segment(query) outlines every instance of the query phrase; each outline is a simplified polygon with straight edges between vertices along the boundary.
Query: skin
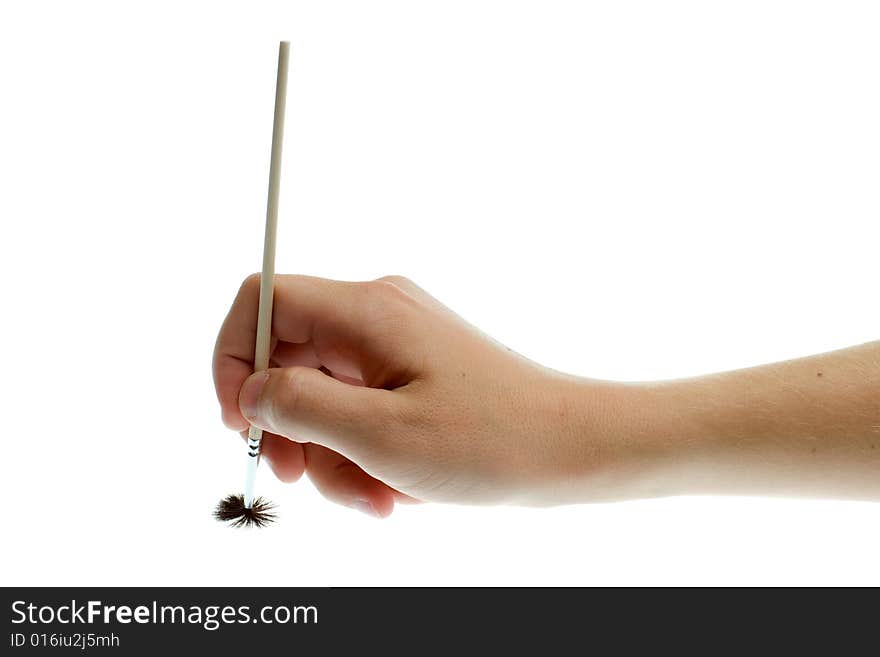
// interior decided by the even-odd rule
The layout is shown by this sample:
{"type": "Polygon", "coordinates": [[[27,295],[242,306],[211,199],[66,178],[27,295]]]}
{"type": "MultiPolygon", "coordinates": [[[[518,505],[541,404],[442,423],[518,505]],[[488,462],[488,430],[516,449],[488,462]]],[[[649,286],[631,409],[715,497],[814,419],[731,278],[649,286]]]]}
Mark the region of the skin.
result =
{"type": "Polygon", "coordinates": [[[276,276],[271,370],[252,375],[260,276],[254,274],[243,283],[217,338],[213,364],[215,385],[225,425],[244,434],[251,422],[264,430],[263,457],[282,481],[295,482],[305,472],[327,499],[381,518],[391,514],[396,503],[423,501],[480,504],[546,505],[689,494],[775,495],[880,500],[880,342],[783,363],[677,381],[625,383],[578,378],[547,369],[515,353],[475,329],[412,282],[399,276],[354,283],[299,276],[276,276]]]}

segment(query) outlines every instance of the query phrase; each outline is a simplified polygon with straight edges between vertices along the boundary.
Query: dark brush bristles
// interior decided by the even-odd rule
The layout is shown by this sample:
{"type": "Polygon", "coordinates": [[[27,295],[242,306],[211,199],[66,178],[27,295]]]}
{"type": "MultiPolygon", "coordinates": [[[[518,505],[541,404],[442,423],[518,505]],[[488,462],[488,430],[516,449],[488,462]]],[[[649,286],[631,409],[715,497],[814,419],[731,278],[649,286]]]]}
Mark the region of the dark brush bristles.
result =
{"type": "Polygon", "coordinates": [[[233,527],[263,527],[276,521],[276,515],[273,511],[275,504],[261,497],[255,499],[252,508],[246,509],[243,495],[229,495],[218,503],[213,515],[219,521],[227,522],[233,527]]]}

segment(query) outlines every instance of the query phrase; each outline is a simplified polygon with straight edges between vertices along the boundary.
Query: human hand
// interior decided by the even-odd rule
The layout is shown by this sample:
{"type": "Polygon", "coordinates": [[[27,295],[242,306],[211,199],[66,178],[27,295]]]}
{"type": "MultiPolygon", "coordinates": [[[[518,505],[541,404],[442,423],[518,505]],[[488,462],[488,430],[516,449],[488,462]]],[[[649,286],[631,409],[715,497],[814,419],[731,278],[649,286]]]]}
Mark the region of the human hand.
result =
{"type": "Polygon", "coordinates": [[[350,283],[300,276],[276,276],[270,370],[251,374],[260,277],[256,274],[245,281],[220,331],[214,354],[214,378],[224,420],[229,427],[242,432],[252,423],[264,430],[263,456],[282,480],[295,481],[304,470],[328,499],[383,517],[390,514],[396,501],[541,504],[560,500],[558,492],[580,476],[586,462],[593,471],[611,462],[613,442],[598,439],[613,412],[614,387],[558,374],[529,361],[482,334],[406,278],[390,277],[370,282],[350,283]],[[586,409],[581,401],[585,395],[594,401],[586,409]],[[597,440],[585,442],[583,433],[592,434],[597,440]]]}

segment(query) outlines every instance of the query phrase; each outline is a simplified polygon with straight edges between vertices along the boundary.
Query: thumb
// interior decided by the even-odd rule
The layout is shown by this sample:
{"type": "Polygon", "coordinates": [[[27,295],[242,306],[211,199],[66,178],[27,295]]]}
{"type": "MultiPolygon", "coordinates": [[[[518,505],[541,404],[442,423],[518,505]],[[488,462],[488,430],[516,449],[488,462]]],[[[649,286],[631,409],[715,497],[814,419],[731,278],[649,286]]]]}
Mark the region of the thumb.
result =
{"type": "Polygon", "coordinates": [[[341,382],[317,369],[297,366],[285,368],[273,368],[251,375],[243,384],[239,394],[239,406],[244,417],[253,425],[299,442],[315,442],[350,457],[356,457],[370,447],[391,416],[392,393],[386,390],[363,387],[341,382]]]}

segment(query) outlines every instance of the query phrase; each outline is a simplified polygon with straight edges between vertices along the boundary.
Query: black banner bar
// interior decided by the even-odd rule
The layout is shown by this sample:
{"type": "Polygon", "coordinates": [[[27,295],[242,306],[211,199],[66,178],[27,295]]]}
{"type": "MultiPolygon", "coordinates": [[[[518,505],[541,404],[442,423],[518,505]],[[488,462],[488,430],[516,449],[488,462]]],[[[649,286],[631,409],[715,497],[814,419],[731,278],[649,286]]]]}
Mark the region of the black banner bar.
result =
{"type": "Polygon", "coordinates": [[[384,589],[250,588],[1,588],[5,634],[0,655],[80,653],[131,654],[184,653],[250,655],[259,650],[277,649],[304,654],[338,654],[350,649],[376,654],[472,654],[477,651],[530,651],[539,654],[625,654],[660,649],[711,654],[730,649],[767,654],[771,649],[785,654],[799,643],[840,655],[846,646],[876,649],[876,592],[867,590],[741,589],[514,589],[408,588],[384,589]]]}

